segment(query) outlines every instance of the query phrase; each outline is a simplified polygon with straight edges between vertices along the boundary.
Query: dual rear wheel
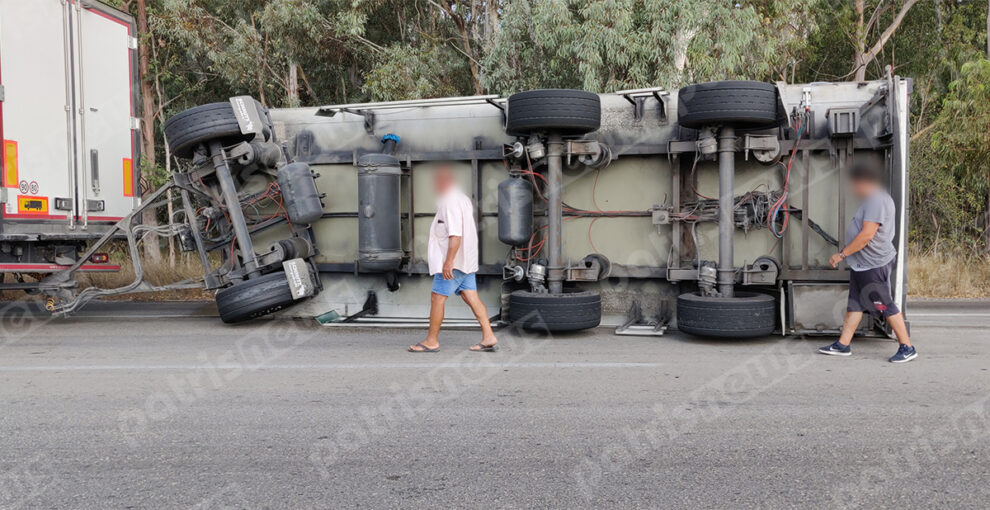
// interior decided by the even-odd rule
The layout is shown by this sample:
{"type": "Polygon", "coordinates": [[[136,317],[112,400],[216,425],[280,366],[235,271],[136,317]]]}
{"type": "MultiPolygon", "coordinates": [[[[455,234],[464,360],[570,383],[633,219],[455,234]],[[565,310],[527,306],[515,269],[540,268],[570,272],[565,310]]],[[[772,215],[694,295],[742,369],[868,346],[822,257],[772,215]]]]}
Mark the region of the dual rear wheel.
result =
{"type": "MultiPolygon", "coordinates": [[[[579,136],[598,130],[601,124],[601,101],[599,95],[584,91],[561,89],[546,89],[521,92],[508,97],[506,131],[509,135],[523,137],[533,135],[553,134],[569,137],[579,136]]],[[[525,329],[544,333],[575,331],[597,327],[601,321],[602,310],[600,293],[596,291],[578,291],[555,294],[517,290],[509,295],[509,320],[514,324],[525,329]]]]}
{"type": "MultiPolygon", "coordinates": [[[[694,129],[723,126],[745,129],[773,129],[787,121],[776,86],[772,84],[749,81],[723,81],[692,85],[682,88],[678,95],[678,123],[684,127],[694,129]]],[[[680,295],[677,301],[677,323],[680,330],[693,335],[720,338],[748,338],[771,334],[776,327],[776,301],[772,296],[738,291],[733,298],[711,298],[692,292],[680,295]]],[[[514,136],[524,136],[540,133],[554,133],[566,136],[578,136],[597,130],[601,124],[601,103],[598,94],[574,90],[549,89],[524,92],[509,97],[506,124],[507,133],[514,136]]],[[[559,294],[542,294],[516,290],[509,297],[509,320],[528,329],[551,331],[571,331],[596,327],[601,322],[601,298],[599,293],[591,291],[559,294]]]]}
{"type": "MultiPolygon", "coordinates": [[[[243,134],[230,102],[218,102],[190,108],[168,119],[163,127],[171,153],[182,159],[191,159],[200,146],[215,142],[227,146],[252,140],[254,134],[243,134]]],[[[215,298],[221,320],[226,323],[238,323],[269,314],[289,307],[294,301],[285,271],[278,271],[238,283],[218,291],[215,298]]],[[[272,123],[267,109],[255,100],[255,105],[264,125],[261,131],[266,141],[271,140],[273,136],[272,123]]]]}

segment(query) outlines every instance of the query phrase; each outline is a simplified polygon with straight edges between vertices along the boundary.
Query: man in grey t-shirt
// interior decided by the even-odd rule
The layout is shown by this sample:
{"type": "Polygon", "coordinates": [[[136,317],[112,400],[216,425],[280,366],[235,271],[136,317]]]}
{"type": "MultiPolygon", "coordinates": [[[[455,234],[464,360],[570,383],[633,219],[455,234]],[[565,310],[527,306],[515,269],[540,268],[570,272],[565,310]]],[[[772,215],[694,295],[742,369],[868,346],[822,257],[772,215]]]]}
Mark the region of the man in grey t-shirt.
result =
{"type": "Polygon", "coordinates": [[[852,169],[850,177],[850,190],[862,203],[848,226],[845,247],[830,258],[830,266],[837,267],[844,259],[851,271],[846,316],[840,338],[832,344],[818,350],[824,354],[844,356],[851,356],[851,340],[865,312],[885,317],[895,334],[900,344],[898,351],[889,361],[899,363],[910,361],[917,357],[917,352],[911,344],[903,316],[892,298],[890,287],[890,275],[897,253],[893,244],[896,211],[894,201],[885,190],[880,172],[873,167],[857,166],[852,169]]]}
{"type": "Polygon", "coordinates": [[[851,245],[862,232],[866,223],[874,223],[878,225],[876,232],[861,250],[845,254],[844,260],[853,271],[865,271],[886,266],[896,258],[896,250],[893,244],[893,240],[895,228],[895,205],[890,195],[881,188],[874,190],[865,198],[852,219],[847,230],[845,242],[846,246],[851,245]]]}

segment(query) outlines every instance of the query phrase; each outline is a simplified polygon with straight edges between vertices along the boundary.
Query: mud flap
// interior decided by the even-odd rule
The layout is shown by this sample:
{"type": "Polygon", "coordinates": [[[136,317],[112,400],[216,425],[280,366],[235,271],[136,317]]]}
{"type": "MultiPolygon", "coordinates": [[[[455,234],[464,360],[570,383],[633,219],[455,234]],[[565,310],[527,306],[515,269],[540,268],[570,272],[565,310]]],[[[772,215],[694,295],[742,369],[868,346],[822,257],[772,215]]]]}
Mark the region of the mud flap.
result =
{"type": "Polygon", "coordinates": [[[316,294],[316,283],[310,267],[304,259],[297,258],[283,262],[283,266],[293,299],[297,300],[312,296],[316,294]]]}

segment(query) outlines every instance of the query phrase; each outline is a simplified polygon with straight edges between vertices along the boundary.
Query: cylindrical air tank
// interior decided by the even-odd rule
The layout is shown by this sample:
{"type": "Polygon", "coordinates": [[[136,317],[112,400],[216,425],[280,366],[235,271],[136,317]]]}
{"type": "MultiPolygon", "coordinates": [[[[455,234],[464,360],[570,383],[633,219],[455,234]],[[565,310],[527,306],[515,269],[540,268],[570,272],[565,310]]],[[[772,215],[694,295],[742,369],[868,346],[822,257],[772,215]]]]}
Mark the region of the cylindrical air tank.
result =
{"type": "Polygon", "coordinates": [[[514,246],[520,246],[528,243],[532,235],[533,213],[533,192],[531,184],[527,181],[518,177],[511,177],[498,185],[498,228],[499,240],[503,243],[514,246]]]}
{"type": "MultiPolygon", "coordinates": [[[[359,208],[358,214],[359,246],[359,269],[363,271],[376,272],[396,271],[400,266],[404,255],[401,244],[401,213],[400,209],[401,171],[399,160],[391,154],[378,153],[362,155],[358,161],[358,186],[359,208]]],[[[392,149],[399,139],[393,135],[387,135],[383,141],[386,150],[392,149]]]]}

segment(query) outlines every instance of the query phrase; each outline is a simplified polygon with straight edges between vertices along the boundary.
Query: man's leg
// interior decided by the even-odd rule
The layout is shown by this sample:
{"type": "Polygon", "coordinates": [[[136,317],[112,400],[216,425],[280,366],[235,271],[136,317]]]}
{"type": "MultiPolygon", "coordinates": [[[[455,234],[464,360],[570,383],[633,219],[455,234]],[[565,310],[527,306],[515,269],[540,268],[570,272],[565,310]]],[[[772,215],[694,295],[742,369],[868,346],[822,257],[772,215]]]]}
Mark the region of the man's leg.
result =
{"type": "Polygon", "coordinates": [[[898,341],[901,345],[911,346],[910,340],[905,321],[902,313],[898,313],[887,317],[887,321],[895,334],[898,341]]]}
{"type": "Polygon", "coordinates": [[[865,308],[862,303],[862,289],[864,273],[850,270],[850,279],[847,300],[846,312],[839,339],[831,345],[820,348],[819,352],[832,355],[847,356],[851,355],[850,343],[862,319],[865,308]]]}
{"type": "Polygon", "coordinates": [[[895,363],[903,363],[911,361],[917,358],[918,354],[916,350],[911,344],[905,321],[902,313],[896,309],[896,304],[893,310],[895,313],[887,317],[887,322],[895,334],[900,345],[897,352],[888,361],[895,363]]]}
{"type": "Polygon", "coordinates": [[[855,333],[855,332],[862,320],[863,315],[863,311],[847,311],[845,317],[840,337],[838,341],[845,346],[849,346],[855,333]]]}
{"type": "Polygon", "coordinates": [[[428,334],[424,344],[431,348],[436,348],[439,344],[438,338],[445,312],[445,302],[448,297],[435,293],[431,293],[431,303],[430,322],[428,334]]]}
{"type": "Polygon", "coordinates": [[[917,358],[918,354],[911,344],[903,314],[899,309],[892,296],[889,277],[893,267],[893,262],[884,267],[871,270],[875,281],[866,288],[875,309],[884,315],[888,324],[894,333],[900,345],[896,354],[888,360],[897,363],[907,362],[917,358]]]}
{"type": "Polygon", "coordinates": [[[850,356],[852,353],[850,346],[851,341],[854,334],[863,317],[863,312],[856,310],[851,300],[845,316],[840,336],[838,340],[827,346],[819,348],[817,351],[823,354],[837,356],[850,356]]]}
{"type": "MultiPolygon", "coordinates": [[[[432,292],[431,297],[430,323],[427,338],[421,344],[430,349],[434,349],[439,347],[439,343],[438,339],[439,333],[444,317],[446,296],[432,292]]],[[[410,347],[410,350],[419,351],[423,349],[415,345],[410,347]]]]}
{"type": "Polygon", "coordinates": [[[461,295],[462,299],[469,305],[481,326],[483,337],[481,344],[487,346],[496,345],[497,339],[491,327],[486,308],[476,290],[462,290],[461,295]]]}

